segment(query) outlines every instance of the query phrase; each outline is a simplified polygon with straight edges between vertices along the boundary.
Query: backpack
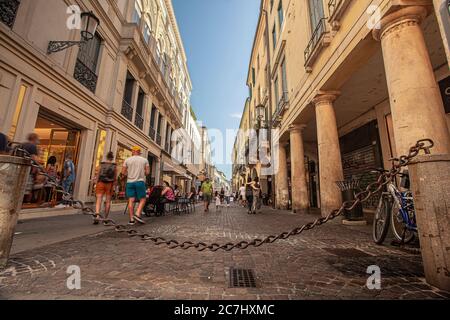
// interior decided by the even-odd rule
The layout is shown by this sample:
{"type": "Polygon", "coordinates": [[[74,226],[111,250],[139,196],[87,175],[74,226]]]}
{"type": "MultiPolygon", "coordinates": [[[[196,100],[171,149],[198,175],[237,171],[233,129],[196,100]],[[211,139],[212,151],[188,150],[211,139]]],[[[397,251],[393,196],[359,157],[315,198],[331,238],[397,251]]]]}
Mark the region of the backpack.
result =
{"type": "Polygon", "coordinates": [[[114,182],[115,180],[116,164],[114,163],[101,163],[99,173],[99,181],[102,182],[107,183],[114,182]]]}

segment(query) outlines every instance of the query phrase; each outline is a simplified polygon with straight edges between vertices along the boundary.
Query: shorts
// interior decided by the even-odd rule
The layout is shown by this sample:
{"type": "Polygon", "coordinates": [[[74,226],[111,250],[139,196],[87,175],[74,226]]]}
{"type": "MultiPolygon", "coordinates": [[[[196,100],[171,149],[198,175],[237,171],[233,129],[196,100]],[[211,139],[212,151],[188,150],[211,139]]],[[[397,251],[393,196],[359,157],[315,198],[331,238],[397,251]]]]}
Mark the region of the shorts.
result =
{"type": "Polygon", "coordinates": [[[212,199],[212,194],[203,194],[203,201],[206,202],[210,203],[212,199]]]}
{"type": "Polygon", "coordinates": [[[127,182],[126,189],[126,194],[128,199],[133,198],[139,200],[145,199],[147,195],[145,182],[141,181],[136,182],[128,183],[127,182]]]}
{"type": "Polygon", "coordinates": [[[111,196],[113,192],[113,183],[111,182],[98,182],[96,186],[96,193],[97,195],[101,195],[105,194],[107,196],[111,196]]]}

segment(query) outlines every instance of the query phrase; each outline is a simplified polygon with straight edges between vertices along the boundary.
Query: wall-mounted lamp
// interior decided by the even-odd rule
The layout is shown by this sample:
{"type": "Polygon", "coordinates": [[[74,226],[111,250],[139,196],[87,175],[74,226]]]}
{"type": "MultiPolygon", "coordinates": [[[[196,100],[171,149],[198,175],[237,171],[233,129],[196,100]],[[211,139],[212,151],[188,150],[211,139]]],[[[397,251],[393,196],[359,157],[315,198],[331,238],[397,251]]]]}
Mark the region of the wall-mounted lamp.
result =
{"type": "Polygon", "coordinates": [[[92,11],[86,12],[81,13],[81,41],[50,41],[47,52],[49,54],[59,52],[76,45],[80,45],[89,41],[93,39],[96,31],[100,23],[99,19],[94,15],[92,11]]]}

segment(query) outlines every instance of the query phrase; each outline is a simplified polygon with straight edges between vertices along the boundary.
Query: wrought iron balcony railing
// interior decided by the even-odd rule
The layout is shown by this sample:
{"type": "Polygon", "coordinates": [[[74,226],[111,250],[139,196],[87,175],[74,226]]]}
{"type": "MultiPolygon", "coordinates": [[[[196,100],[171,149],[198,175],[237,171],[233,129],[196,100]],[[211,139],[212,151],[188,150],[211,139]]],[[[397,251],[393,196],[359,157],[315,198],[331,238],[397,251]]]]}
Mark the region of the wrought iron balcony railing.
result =
{"type": "Polygon", "coordinates": [[[304,54],[305,62],[309,61],[310,58],[314,50],[320,41],[322,37],[326,32],[326,20],[327,19],[324,18],[320,19],[318,24],[315,29],[309,42],[307,47],[304,52],[304,54]]]}
{"type": "Polygon", "coordinates": [[[149,132],[149,137],[153,140],[155,141],[156,137],[155,139],[156,130],[154,128],[150,127],[149,132]]]}
{"type": "Polygon", "coordinates": [[[161,146],[161,135],[157,133],[156,136],[156,143],[161,146]]]}
{"type": "Polygon", "coordinates": [[[282,118],[283,115],[286,110],[286,107],[289,102],[289,96],[288,92],[283,92],[283,93],[277,105],[277,108],[275,112],[272,117],[272,125],[273,127],[277,127],[281,122],[282,118]]]}
{"type": "Polygon", "coordinates": [[[142,116],[140,114],[136,113],[135,116],[135,123],[136,127],[137,127],[142,130],[144,125],[144,120],[142,116]]]}
{"type": "Polygon", "coordinates": [[[81,60],[77,59],[74,72],[74,78],[93,93],[95,93],[96,89],[98,76],[84,64],[81,60]]]}
{"type": "Polygon", "coordinates": [[[123,100],[122,104],[122,108],[121,112],[123,116],[124,116],[130,121],[132,121],[133,115],[133,109],[129,103],[127,101],[123,100]]]}
{"type": "Polygon", "coordinates": [[[12,28],[14,24],[17,12],[20,5],[20,0],[1,0],[0,3],[0,21],[6,25],[10,28],[12,28]]]}
{"type": "Polygon", "coordinates": [[[329,12],[330,16],[333,16],[338,6],[341,4],[342,0],[330,0],[328,4],[329,12]]]}

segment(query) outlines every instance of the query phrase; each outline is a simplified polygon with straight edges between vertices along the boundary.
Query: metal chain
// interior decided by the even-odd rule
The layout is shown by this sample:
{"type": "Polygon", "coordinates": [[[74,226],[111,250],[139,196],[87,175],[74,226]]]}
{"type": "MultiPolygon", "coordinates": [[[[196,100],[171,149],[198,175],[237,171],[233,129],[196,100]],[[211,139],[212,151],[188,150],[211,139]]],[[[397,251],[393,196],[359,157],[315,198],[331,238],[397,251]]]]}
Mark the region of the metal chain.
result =
{"type": "MultiPolygon", "coordinates": [[[[314,221],[293,229],[289,232],[283,232],[277,235],[270,235],[263,239],[255,239],[251,241],[243,241],[236,243],[228,243],[224,244],[197,242],[186,241],[181,243],[175,240],[170,240],[160,237],[153,237],[146,233],[141,233],[124,225],[117,225],[112,219],[105,219],[101,216],[97,215],[89,208],[84,206],[83,202],[73,200],[71,195],[66,192],[62,191],[60,186],[55,183],[59,191],[72,199],[71,202],[86,215],[90,215],[97,221],[102,221],[114,226],[116,231],[120,233],[126,233],[129,237],[138,238],[144,241],[152,242],[156,245],[165,245],[170,249],[174,249],[179,248],[185,250],[193,248],[201,252],[207,250],[214,252],[221,250],[229,252],[235,249],[239,249],[243,250],[252,247],[259,247],[265,244],[271,244],[279,240],[286,240],[291,237],[299,235],[305,231],[313,229],[326,223],[340,216],[346,211],[351,211],[358,205],[366,202],[375,195],[382,191],[387,184],[391,182],[401,173],[401,169],[409,165],[414,158],[423,150],[426,154],[430,154],[430,149],[434,147],[434,142],[429,139],[418,140],[415,146],[411,147],[408,154],[392,160],[392,168],[379,176],[376,182],[369,184],[366,189],[355,195],[355,200],[343,202],[340,208],[332,211],[325,217],[318,218],[314,221]]],[[[43,170],[41,166],[32,161],[34,166],[43,170]]],[[[51,181],[55,180],[44,172],[42,174],[48,177],[51,181]]]]}

